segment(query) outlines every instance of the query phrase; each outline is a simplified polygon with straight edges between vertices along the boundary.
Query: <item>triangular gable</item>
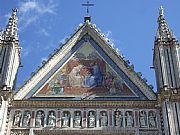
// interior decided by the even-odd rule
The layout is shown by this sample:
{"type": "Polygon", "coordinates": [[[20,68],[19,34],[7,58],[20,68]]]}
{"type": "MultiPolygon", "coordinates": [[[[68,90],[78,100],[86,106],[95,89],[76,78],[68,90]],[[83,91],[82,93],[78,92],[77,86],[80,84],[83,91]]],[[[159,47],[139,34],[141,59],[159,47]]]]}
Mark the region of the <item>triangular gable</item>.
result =
{"type": "MultiPolygon", "coordinates": [[[[90,98],[96,96],[95,100],[96,99],[104,99],[104,97],[117,99],[117,98],[122,99],[130,98],[137,99],[149,99],[154,100],[156,99],[155,95],[149,87],[141,80],[136,76],[136,78],[133,77],[134,74],[128,74],[124,72],[130,71],[124,64],[122,59],[119,59],[110,45],[106,44],[104,45],[105,42],[101,39],[101,35],[93,28],[91,24],[84,24],[73,37],[69,40],[70,42],[63,46],[61,50],[56,55],[60,54],[57,60],[52,58],[50,65],[53,67],[49,67],[47,63],[42,70],[41,68],[41,73],[48,72],[44,75],[39,73],[40,80],[35,81],[32,77],[28,84],[23,86],[20,90],[15,96],[16,99],[21,99],[25,98],[27,99],[33,97],[33,98],[44,97],[63,97],[61,98],[67,97],[71,98],[82,97],[90,98]],[[101,68],[104,67],[100,73],[103,74],[101,83],[102,87],[96,86],[92,83],[93,84],[86,84],[85,81],[89,79],[95,82],[94,76],[90,76],[88,79],[88,76],[82,75],[83,77],[78,80],[78,75],[75,82],[73,82],[73,74],[71,78],[71,81],[66,84],[60,84],[63,86],[54,86],[57,85],[55,81],[59,81],[58,83],[63,83],[62,78],[67,76],[67,75],[72,74],[72,70],[84,67],[95,67],[95,64],[88,65],[86,62],[89,60],[89,63],[93,63],[90,59],[85,58],[85,63],[81,62],[79,65],[69,66],[74,62],[75,58],[80,57],[80,52],[84,52],[88,48],[94,50],[91,52],[96,52],[97,56],[101,62],[101,63],[96,60],[94,62],[95,63],[100,65],[102,63],[101,68]],[[107,85],[103,79],[104,79],[108,72],[110,72],[116,76],[116,80],[121,86],[119,84],[119,89],[115,92],[107,85]],[[71,70],[66,72],[65,76],[60,75],[66,68],[71,70]],[[58,80],[57,77],[63,77],[60,79],[58,80]],[[21,92],[26,88],[28,89],[24,90],[25,93],[21,92]],[[73,41],[73,38],[77,40],[73,41]],[[52,65],[54,61],[54,67],[52,65]],[[84,49],[85,45],[87,48],[84,49]],[[83,80],[81,79],[87,77],[83,80]],[[139,86],[135,84],[140,84],[139,86]],[[123,65],[124,67],[120,66],[123,65]],[[27,87],[30,86],[31,88],[27,87]],[[84,89],[85,93],[83,91],[84,89]]],[[[88,52],[84,53],[88,55],[88,52]]],[[[36,77],[38,74],[36,72],[36,77]]],[[[70,79],[70,77],[67,78],[70,79]]]]}
{"type": "Polygon", "coordinates": [[[100,51],[96,50],[90,42],[84,42],[76,52],[76,54],[52,76],[50,78],[33,96],[34,97],[61,97],[66,98],[64,97],[71,98],[81,98],[85,99],[94,97],[93,99],[105,97],[111,98],[114,97],[132,97],[136,98],[142,95],[136,95],[136,91],[135,93],[109,64],[109,62],[104,59],[103,58],[99,53],[101,53],[100,51]]]}

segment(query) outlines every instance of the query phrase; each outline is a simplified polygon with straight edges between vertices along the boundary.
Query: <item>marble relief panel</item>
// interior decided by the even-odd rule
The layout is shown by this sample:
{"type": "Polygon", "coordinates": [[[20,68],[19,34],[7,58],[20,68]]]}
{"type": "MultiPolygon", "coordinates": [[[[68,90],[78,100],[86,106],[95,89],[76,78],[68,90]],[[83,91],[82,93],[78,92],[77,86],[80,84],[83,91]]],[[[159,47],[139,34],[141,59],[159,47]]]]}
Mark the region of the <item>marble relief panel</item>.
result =
{"type": "Polygon", "coordinates": [[[135,110],[131,109],[111,109],[112,113],[108,112],[111,110],[107,109],[90,109],[86,110],[76,109],[65,109],[61,108],[63,109],[52,109],[54,110],[48,109],[34,110],[35,112],[34,119],[32,116],[32,110],[26,110],[28,109],[21,110],[17,110],[13,111],[12,118],[12,128],[31,128],[29,127],[37,128],[41,128],[45,127],[50,128],[57,128],[55,127],[64,128],[99,128],[114,127],[118,129],[119,128],[126,128],[130,129],[131,128],[138,127],[142,129],[157,129],[157,117],[156,110],[147,109],[143,110],[139,110],[139,115],[135,116],[135,110]],[[139,120],[139,124],[138,126],[135,122],[136,116],[139,120]],[[60,120],[60,124],[56,124],[58,120],[60,120]],[[57,117],[57,114],[61,114],[59,116],[60,118],[57,117]],[[85,120],[85,124],[83,124],[83,120],[85,120]],[[84,112],[86,112],[85,115],[84,114],[83,116],[84,112]],[[110,124],[112,121],[112,125],[110,124]]]}

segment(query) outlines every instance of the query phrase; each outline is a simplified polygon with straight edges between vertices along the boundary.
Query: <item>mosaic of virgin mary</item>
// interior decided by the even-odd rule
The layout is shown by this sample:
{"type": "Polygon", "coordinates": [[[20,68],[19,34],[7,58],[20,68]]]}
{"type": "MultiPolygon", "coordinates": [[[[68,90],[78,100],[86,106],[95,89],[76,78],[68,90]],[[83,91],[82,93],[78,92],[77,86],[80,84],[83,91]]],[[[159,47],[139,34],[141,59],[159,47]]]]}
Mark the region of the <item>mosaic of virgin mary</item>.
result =
{"type": "Polygon", "coordinates": [[[85,47],[87,48],[81,48],[81,51],[80,51],[63,66],[60,70],[49,82],[43,89],[40,93],[45,94],[75,94],[73,95],[80,94],[88,93],[95,94],[113,94],[122,93],[124,88],[124,84],[122,80],[118,76],[102,58],[91,48],[85,47]]]}

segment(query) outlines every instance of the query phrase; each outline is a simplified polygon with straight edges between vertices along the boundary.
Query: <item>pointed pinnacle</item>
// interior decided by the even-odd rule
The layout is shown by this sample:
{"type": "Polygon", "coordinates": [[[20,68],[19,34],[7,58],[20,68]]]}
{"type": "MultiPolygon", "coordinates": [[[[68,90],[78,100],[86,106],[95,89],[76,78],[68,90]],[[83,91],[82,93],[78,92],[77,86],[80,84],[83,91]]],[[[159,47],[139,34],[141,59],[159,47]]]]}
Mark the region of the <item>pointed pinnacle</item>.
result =
{"type": "Polygon", "coordinates": [[[12,14],[10,18],[9,19],[8,23],[6,27],[6,31],[5,32],[7,37],[12,37],[17,39],[17,18],[16,13],[17,15],[17,9],[15,8],[13,9],[12,10],[12,14]]]}
{"type": "Polygon", "coordinates": [[[163,9],[162,4],[159,9],[159,14],[160,16],[164,16],[164,7],[163,9]]]}

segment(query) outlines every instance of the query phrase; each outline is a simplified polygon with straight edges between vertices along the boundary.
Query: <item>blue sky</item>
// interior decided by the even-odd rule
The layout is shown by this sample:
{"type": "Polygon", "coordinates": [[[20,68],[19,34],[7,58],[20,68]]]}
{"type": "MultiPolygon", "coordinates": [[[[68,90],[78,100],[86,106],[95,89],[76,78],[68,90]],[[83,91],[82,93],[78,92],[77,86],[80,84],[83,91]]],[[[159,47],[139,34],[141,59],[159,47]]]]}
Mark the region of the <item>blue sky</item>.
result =
{"type": "MultiPolygon", "coordinates": [[[[174,32],[177,38],[180,39],[180,1],[178,0],[91,0],[90,2],[96,5],[89,10],[92,17],[92,23],[94,23],[100,28],[102,32],[106,34],[125,57],[128,60],[135,65],[135,72],[142,72],[143,77],[147,78],[149,84],[153,84],[155,86],[154,90],[156,91],[156,84],[154,72],[149,66],[152,66],[153,44],[157,26],[158,9],[162,4],[165,10],[165,17],[170,27],[174,32]]],[[[83,23],[83,18],[86,13],[86,9],[80,5],[86,2],[85,0],[0,0],[0,28],[5,28],[8,18],[11,13],[12,8],[17,7],[19,11],[18,13],[19,23],[18,21],[20,46],[22,47],[21,55],[21,59],[23,67],[19,69],[17,84],[17,87],[22,85],[24,80],[29,79],[31,72],[35,71],[42,61],[47,59],[49,54],[61,44],[69,35],[73,33],[80,23],[83,23]]]]}

